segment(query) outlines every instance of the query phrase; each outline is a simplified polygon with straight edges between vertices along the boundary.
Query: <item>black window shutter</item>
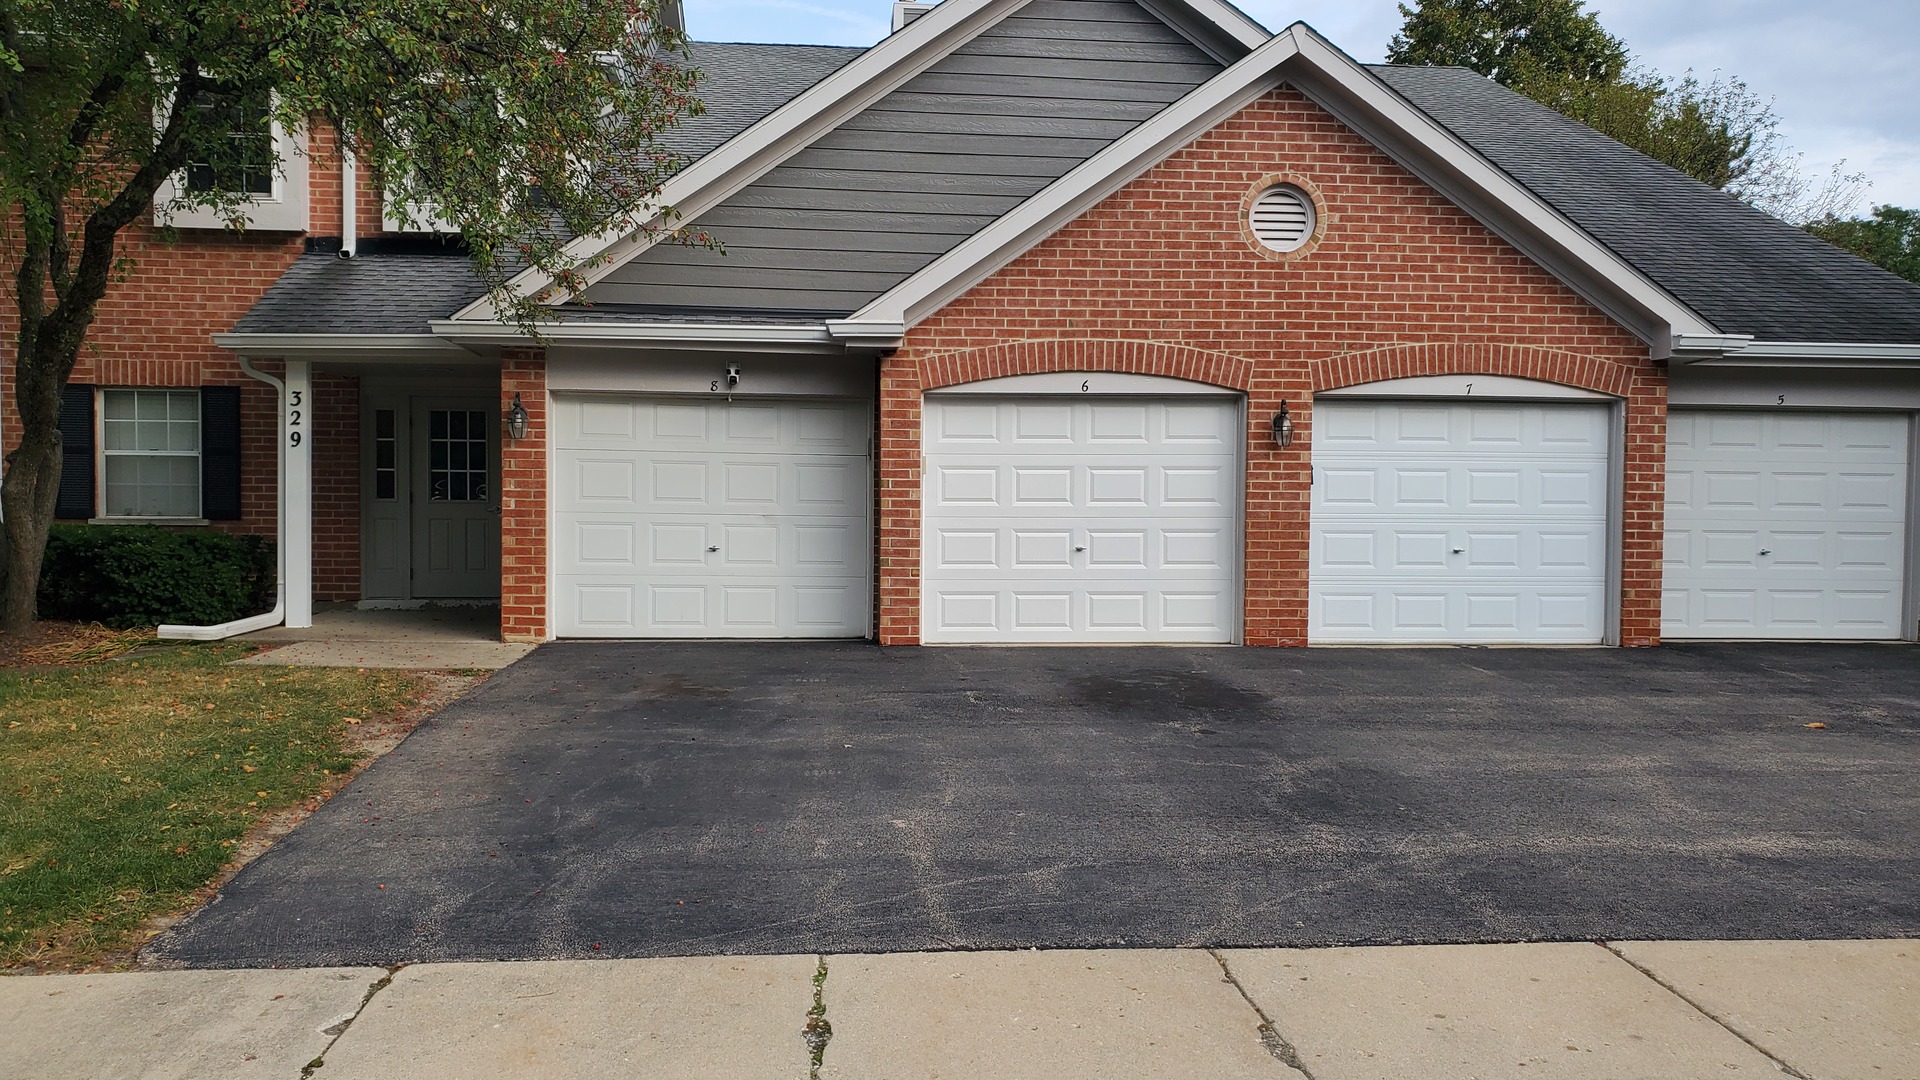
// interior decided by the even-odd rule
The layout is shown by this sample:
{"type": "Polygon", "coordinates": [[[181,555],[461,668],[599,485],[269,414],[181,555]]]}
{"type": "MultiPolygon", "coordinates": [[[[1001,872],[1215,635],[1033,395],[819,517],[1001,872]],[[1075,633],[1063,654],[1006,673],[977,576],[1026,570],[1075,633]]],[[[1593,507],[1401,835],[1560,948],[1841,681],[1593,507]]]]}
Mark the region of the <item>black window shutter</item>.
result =
{"type": "Polygon", "coordinates": [[[66,520],[83,520],[95,517],[95,459],[94,386],[70,383],[63,389],[58,424],[62,448],[62,466],[54,517],[66,520]]]}
{"type": "Polygon", "coordinates": [[[211,520],[236,520],[241,518],[241,477],[240,388],[230,386],[207,386],[201,388],[201,431],[202,517],[211,520]]]}

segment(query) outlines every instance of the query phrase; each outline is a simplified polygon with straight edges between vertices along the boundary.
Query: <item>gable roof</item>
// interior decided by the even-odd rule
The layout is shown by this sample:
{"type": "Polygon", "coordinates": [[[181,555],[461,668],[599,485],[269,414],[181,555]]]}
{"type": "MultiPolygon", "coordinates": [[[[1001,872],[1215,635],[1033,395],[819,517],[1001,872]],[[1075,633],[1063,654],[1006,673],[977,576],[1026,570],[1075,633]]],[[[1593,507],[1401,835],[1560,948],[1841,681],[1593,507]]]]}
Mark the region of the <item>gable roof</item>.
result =
{"type": "Polygon", "coordinates": [[[1472,71],[1460,68],[1371,66],[1374,75],[1724,332],[1767,340],[1879,343],[1920,343],[1920,287],[1656,161],[1472,71]]]}
{"type": "MultiPolygon", "coordinates": [[[[1261,93],[1282,83],[1300,90],[1665,354],[1702,358],[1764,342],[1747,356],[1903,359],[1920,355],[1920,289],[1463,69],[1363,67],[1301,23],[1272,38],[1220,0],[948,0],[871,50],[696,43],[710,110],[668,136],[696,162],[670,181],[666,200],[715,232],[738,261],[693,262],[685,250],[621,229],[575,241],[576,254],[607,256],[588,278],[618,285],[625,265],[657,266],[656,286],[682,277],[696,286],[676,293],[588,288],[594,308],[561,305],[554,313],[559,335],[685,342],[708,329],[714,341],[805,340],[820,347],[886,347],[910,325],[1261,93]],[[1092,157],[1043,153],[1053,117],[1009,113],[1010,128],[979,142],[903,148],[926,158],[907,170],[856,169],[861,154],[899,154],[902,124],[957,138],[1019,94],[974,110],[951,111],[955,85],[908,91],[917,77],[981,76],[968,65],[1018,75],[1035,56],[1068,59],[1047,43],[1081,42],[1071,29],[1041,24],[1074,11],[1134,12],[1134,5],[1178,22],[1185,40],[1214,60],[1250,52],[1172,103],[1136,100],[1148,120],[1127,117],[1092,140],[1092,157]],[[768,214],[792,216],[787,202],[864,171],[933,187],[919,196],[952,211],[954,184],[983,183],[1005,195],[944,239],[907,238],[904,251],[866,252],[847,213],[822,218],[813,257],[786,268],[792,280],[870,275],[833,298],[754,289],[794,237],[768,239],[768,214]],[[1037,176],[1014,158],[1055,158],[1066,172],[1037,176]],[[833,265],[839,248],[889,257],[833,265]],[[712,287],[728,280],[747,287],[715,305],[712,287]],[[1015,16],[1040,33],[993,32],[1015,16]],[[1026,144],[1016,153],[991,153],[994,141],[1026,144]],[[1777,343],[1854,342],[1848,349],[1777,343]]],[[[430,327],[450,341],[510,343],[518,332],[496,321],[482,286],[460,258],[438,267],[370,255],[343,265],[329,255],[303,258],[236,329],[244,334],[414,332],[430,327]]],[[[1023,99],[1079,122],[1071,95],[1023,99]]],[[[537,291],[543,279],[527,273],[516,284],[537,291]]],[[[1191,53],[1170,63],[1197,67],[1191,53]]]]}
{"type": "MultiPolygon", "coordinates": [[[[575,239],[566,251],[583,268],[581,275],[587,288],[660,242],[661,205],[672,207],[682,222],[692,222],[814,142],[974,40],[985,31],[1036,0],[945,0],[666,182],[655,205],[641,206],[600,233],[575,239]]],[[[1266,39],[1265,31],[1224,0],[1139,0],[1175,26],[1192,28],[1188,38],[1217,58],[1236,58],[1266,39]]],[[[507,292],[523,297],[543,294],[555,284],[550,275],[531,267],[506,284],[507,292]]],[[[449,322],[498,320],[490,296],[460,311],[449,322]]],[[[1071,7],[1096,6],[1104,0],[1053,0],[1071,7]]]]}
{"type": "Polygon", "coordinates": [[[726,252],[674,243],[657,244],[612,269],[584,293],[584,301],[709,309],[815,310],[843,316],[863,306],[1221,71],[1223,65],[1136,0],[1031,0],[711,208],[684,221],[723,240],[726,252]]]}
{"type": "Polygon", "coordinates": [[[1495,168],[1431,118],[1419,112],[1305,24],[1295,23],[1214,79],[1093,157],[1055,184],[844,321],[828,325],[851,342],[883,343],[918,322],[1188,142],[1281,84],[1298,89],[1647,342],[1664,357],[1677,337],[1705,338],[1715,329],[1508,175],[1495,168]]]}

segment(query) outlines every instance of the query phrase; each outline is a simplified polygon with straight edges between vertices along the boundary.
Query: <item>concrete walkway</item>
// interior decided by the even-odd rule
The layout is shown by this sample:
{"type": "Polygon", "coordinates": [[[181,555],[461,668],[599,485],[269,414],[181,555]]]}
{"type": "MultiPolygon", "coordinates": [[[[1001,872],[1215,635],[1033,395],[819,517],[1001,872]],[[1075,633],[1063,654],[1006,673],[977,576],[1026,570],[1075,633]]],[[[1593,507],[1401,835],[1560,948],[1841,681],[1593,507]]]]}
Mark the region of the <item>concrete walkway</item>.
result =
{"type": "Polygon", "coordinates": [[[267,665],[440,670],[498,670],[526,656],[535,645],[499,642],[499,608],[479,605],[429,607],[403,610],[361,610],[350,604],[320,605],[311,628],[276,627],[243,636],[241,640],[272,647],[236,662],[247,665],[267,665]]]}
{"type": "Polygon", "coordinates": [[[1313,1080],[1514,1078],[1676,1080],[1736,1076],[1920,1078],[1920,941],[1803,942],[1662,942],[1250,950],[1053,951],[599,960],[328,969],[172,972],[0,979],[0,1075],[15,1080],[236,1077],[438,1080],[650,1076],[720,1080],[993,1077],[997,1080],[1093,1080],[1106,1077],[1313,1080]]]}

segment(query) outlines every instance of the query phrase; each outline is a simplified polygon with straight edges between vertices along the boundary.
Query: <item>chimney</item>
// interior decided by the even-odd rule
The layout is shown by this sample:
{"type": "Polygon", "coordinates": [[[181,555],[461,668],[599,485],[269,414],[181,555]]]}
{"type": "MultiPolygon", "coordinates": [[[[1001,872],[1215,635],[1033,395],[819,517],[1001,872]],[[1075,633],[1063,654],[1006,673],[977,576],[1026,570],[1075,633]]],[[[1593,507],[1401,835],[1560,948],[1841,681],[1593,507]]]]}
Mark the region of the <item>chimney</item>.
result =
{"type": "Polygon", "coordinates": [[[896,0],[893,6],[892,29],[896,33],[911,22],[933,10],[936,5],[931,2],[919,2],[919,0],[896,0]]]}

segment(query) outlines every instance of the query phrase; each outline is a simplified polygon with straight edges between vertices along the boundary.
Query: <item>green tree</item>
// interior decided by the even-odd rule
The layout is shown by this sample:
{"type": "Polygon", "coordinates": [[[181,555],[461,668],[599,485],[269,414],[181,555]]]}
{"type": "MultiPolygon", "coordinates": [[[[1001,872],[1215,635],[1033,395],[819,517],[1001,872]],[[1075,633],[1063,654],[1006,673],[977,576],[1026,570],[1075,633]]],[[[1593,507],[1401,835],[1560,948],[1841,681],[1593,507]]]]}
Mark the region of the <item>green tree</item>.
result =
{"type": "Polygon", "coordinates": [[[1417,0],[1414,8],[1398,5],[1405,23],[1389,44],[1388,62],[1398,64],[1467,67],[1518,91],[1536,80],[1614,82],[1626,71],[1629,59],[1625,44],[1601,28],[1596,15],[1583,10],[1583,0],[1417,0]]]}
{"type": "Polygon", "coordinates": [[[1831,215],[1805,225],[1807,231],[1913,282],[1920,283],[1920,210],[1883,205],[1874,207],[1869,217],[1845,219],[1831,215]]]}
{"type": "Polygon", "coordinates": [[[1399,64],[1462,66],[1474,70],[1687,174],[1784,219],[1797,222],[1814,219],[1856,202],[1864,179],[1834,168],[1824,185],[1815,185],[1801,172],[1799,158],[1782,141],[1771,102],[1760,99],[1738,78],[1720,74],[1705,82],[1689,72],[1677,80],[1633,64],[1625,43],[1607,32],[1581,0],[1416,0],[1415,6],[1399,5],[1405,24],[1389,45],[1388,61],[1399,64]]]}
{"type": "Polygon", "coordinates": [[[19,436],[0,489],[0,629],[17,630],[33,620],[35,590],[60,475],[58,404],[99,304],[116,281],[121,232],[144,217],[166,178],[188,169],[225,182],[188,184],[179,204],[239,215],[242,189],[276,166],[257,138],[235,138],[236,123],[331,124],[402,205],[428,205],[458,224],[502,310],[531,327],[538,298],[509,295],[502,285],[519,267],[536,266],[570,285],[582,268],[567,257],[565,237],[614,225],[652,229],[643,211],[678,162],[654,137],[698,106],[680,32],[661,18],[656,0],[0,0],[0,249],[18,319],[12,357],[19,436]]]}

